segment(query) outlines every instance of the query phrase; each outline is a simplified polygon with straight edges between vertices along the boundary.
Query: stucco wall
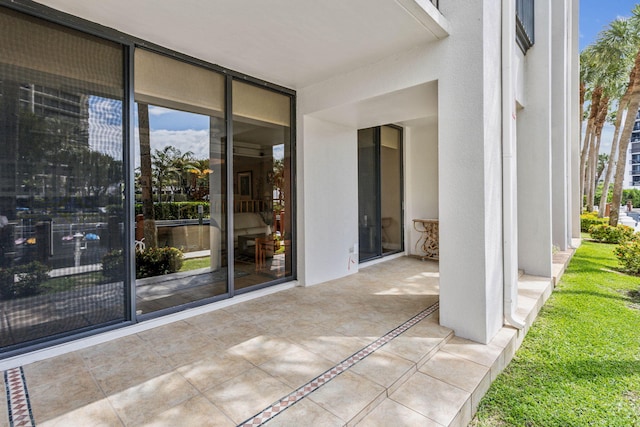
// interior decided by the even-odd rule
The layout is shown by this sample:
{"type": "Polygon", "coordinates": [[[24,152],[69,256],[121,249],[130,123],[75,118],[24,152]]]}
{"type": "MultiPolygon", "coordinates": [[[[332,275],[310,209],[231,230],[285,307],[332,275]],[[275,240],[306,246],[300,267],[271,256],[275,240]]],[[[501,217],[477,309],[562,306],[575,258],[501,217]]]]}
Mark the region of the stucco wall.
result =
{"type": "Polygon", "coordinates": [[[358,240],[358,215],[357,130],[310,117],[305,117],[303,125],[304,146],[302,155],[303,169],[303,180],[298,182],[304,195],[303,210],[297,214],[304,217],[303,227],[304,243],[300,249],[303,253],[302,261],[304,265],[303,283],[308,286],[357,272],[358,268],[358,254],[350,252],[358,240]]]}
{"type": "Polygon", "coordinates": [[[406,140],[405,151],[406,165],[405,170],[406,216],[405,239],[407,252],[411,254],[421,254],[414,249],[421,234],[413,228],[413,219],[439,219],[438,200],[438,141],[437,124],[434,119],[432,124],[407,127],[405,133],[406,140]]]}

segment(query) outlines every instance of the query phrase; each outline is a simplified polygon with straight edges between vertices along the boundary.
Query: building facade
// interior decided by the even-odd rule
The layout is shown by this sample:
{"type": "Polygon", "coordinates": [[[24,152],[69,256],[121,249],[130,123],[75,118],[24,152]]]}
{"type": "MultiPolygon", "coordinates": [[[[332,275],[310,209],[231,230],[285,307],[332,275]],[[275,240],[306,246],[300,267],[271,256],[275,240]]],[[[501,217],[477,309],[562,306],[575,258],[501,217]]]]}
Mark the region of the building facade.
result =
{"type": "Polygon", "coordinates": [[[0,201],[3,327],[0,336],[1,357],[18,360],[37,351],[44,358],[55,344],[72,343],[167,316],[218,305],[234,298],[292,286],[311,286],[357,272],[362,266],[399,256],[421,254],[413,219],[433,219],[439,222],[440,322],[460,336],[486,344],[506,322],[519,324],[514,312],[518,271],[550,278],[554,246],[564,251],[579,234],[578,132],[578,0],[431,2],[419,0],[359,0],[347,2],[160,2],[42,0],[0,3],[0,107],[2,143],[0,201]]]}

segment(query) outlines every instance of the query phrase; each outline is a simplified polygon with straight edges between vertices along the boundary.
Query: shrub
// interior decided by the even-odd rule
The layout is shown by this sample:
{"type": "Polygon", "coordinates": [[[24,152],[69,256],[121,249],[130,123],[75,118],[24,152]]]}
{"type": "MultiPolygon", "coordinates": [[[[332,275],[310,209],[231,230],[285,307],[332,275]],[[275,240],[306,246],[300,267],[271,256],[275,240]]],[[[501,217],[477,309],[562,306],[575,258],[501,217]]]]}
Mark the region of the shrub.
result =
{"type": "Polygon", "coordinates": [[[636,239],[631,240],[621,244],[615,248],[614,253],[624,270],[632,274],[640,275],[640,240],[636,239]]]}
{"type": "Polygon", "coordinates": [[[619,244],[631,240],[634,236],[634,232],[633,228],[619,224],[615,228],[606,224],[601,224],[599,225],[594,225],[589,228],[589,232],[592,238],[597,241],[603,243],[608,243],[619,244]]]}
{"type": "Polygon", "coordinates": [[[181,251],[176,248],[170,247],[151,247],[140,251],[136,251],[136,278],[141,278],[162,275],[176,272],[182,267],[183,261],[183,255],[181,251]]]}
{"type": "Polygon", "coordinates": [[[589,232],[590,227],[594,225],[601,224],[607,224],[609,219],[603,218],[599,218],[597,212],[593,212],[589,213],[585,213],[580,216],[581,220],[581,232],[589,232]]]}
{"type": "MultiPolygon", "coordinates": [[[[210,202],[198,201],[196,202],[172,202],[154,203],[154,220],[198,219],[199,219],[198,208],[199,204],[203,206],[203,218],[209,218],[210,214],[210,202]]],[[[138,202],[135,206],[135,214],[142,214],[142,204],[138,202]]]]}
{"type": "Polygon", "coordinates": [[[0,269],[0,296],[4,299],[12,299],[36,295],[40,293],[42,284],[49,279],[48,273],[50,268],[41,262],[34,261],[27,264],[14,267],[0,269]]]}
{"type": "Polygon", "coordinates": [[[124,278],[124,256],[122,250],[113,250],[104,255],[102,259],[102,273],[105,277],[111,281],[122,281],[124,278]]]}

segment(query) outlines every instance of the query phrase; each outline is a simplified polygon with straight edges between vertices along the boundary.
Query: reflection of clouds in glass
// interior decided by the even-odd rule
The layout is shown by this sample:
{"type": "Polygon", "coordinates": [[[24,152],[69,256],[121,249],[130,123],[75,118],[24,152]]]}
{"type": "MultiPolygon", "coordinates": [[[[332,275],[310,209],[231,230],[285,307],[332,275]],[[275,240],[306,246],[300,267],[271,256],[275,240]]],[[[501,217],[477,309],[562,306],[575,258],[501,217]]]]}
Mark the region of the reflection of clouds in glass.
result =
{"type": "Polygon", "coordinates": [[[280,160],[284,159],[284,144],[280,144],[273,147],[273,156],[274,160],[280,160]]]}
{"type": "Polygon", "coordinates": [[[122,101],[94,96],[89,96],[89,145],[91,149],[110,156],[116,159],[122,159],[123,136],[122,129],[122,101]]]}
{"type": "Polygon", "coordinates": [[[167,108],[150,105],[149,106],[149,115],[152,116],[160,116],[165,114],[169,114],[175,112],[175,110],[169,109],[167,108]]]}
{"type": "MultiPolygon", "coordinates": [[[[161,129],[163,130],[154,130],[150,131],[151,148],[152,154],[156,149],[161,150],[168,146],[171,146],[179,149],[181,153],[192,152],[195,159],[204,159],[209,158],[209,130],[179,130],[181,131],[161,129]]],[[[140,167],[139,129],[136,127],[135,136],[135,167],[140,167]]]]}

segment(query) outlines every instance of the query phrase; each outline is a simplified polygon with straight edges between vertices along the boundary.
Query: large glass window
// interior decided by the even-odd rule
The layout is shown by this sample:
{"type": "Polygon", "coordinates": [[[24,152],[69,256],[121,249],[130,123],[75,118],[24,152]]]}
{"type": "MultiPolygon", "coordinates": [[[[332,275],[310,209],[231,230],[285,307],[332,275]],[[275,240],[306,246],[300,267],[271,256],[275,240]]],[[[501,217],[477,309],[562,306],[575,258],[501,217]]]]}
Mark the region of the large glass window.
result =
{"type": "Polygon", "coordinates": [[[35,344],[104,326],[138,320],[176,310],[264,286],[293,276],[293,196],[292,95],[234,79],[226,74],[144,48],[136,48],[134,40],[119,44],[0,7],[0,262],[0,353],[16,352],[35,344]],[[134,48],[133,63],[125,60],[134,48]],[[133,81],[124,78],[133,70],[133,81]],[[125,186],[130,178],[135,188],[125,186]]]}
{"type": "Polygon", "coordinates": [[[291,102],[288,96],[238,81],[233,81],[233,137],[234,203],[233,211],[234,225],[234,245],[235,289],[242,289],[292,275],[292,210],[293,206],[291,194],[292,158],[291,133],[291,102]]]}
{"type": "Polygon", "coordinates": [[[5,351],[19,345],[66,333],[124,320],[126,311],[124,286],[123,235],[123,48],[119,45],[0,8],[0,201],[0,350],[5,351]]]}
{"type": "Polygon", "coordinates": [[[161,55],[138,49],[135,54],[136,125],[135,158],[136,190],[135,244],[136,250],[136,308],[139,315],[227,293],[226,232],[226,147],[224,112],[224,78],[220,74],[161,55]]]}

